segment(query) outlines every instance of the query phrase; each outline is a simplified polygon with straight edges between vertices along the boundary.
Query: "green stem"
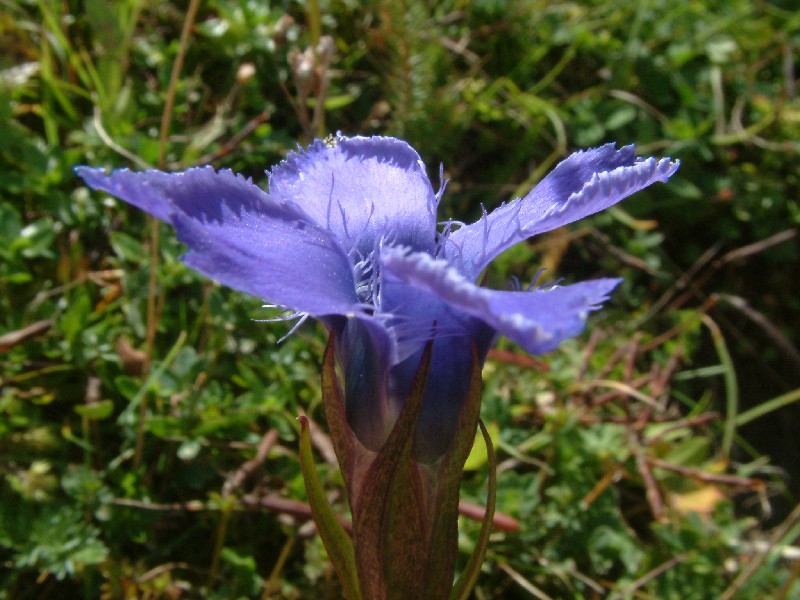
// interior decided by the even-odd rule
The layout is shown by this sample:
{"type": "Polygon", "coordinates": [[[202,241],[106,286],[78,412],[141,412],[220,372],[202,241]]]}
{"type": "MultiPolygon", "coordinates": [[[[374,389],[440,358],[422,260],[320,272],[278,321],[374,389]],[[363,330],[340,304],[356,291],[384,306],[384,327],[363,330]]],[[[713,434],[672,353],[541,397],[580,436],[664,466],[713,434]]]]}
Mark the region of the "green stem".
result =
{"type": "Polygon", "coordinates": [[[800,388],[799,388],[762,403],[755,407],[741,413],[735,418],[735,426],[742,426],[771,412],[782,408],[800,400],[800,388]]]}
{"type": "Polygon", "coordinates": [[[485,556],[492,527],[496,503],[496,477],[497,463],[491,438],[483,422],[479,420],[479,426],[487,449],[488,477],[487,503],[478,541],[471,557],[460,578],[456,583],[450,596],[450,600],[466,600],[476,584],[485,556]]]}
{"type": "Polygon", "coordinates": [[[710,331],[714,345],[719,356],[721,364],[724,368],[724,376],[726,392],[726,411],[722,444],[722,450],[726,457],[730,457],[737,425],[737,418],[739,399],[739,394],[734,365],[723,335],[719,327],[709,316],[704,314],[702,318],[703,322],[710,331]]]}
{"type": "Polygon", "coordinates": [[[222,507],[219,524],[216,532],[214,549],[213,551],[212,560],[207,579],[207,588],[211,588],[218,571],[219,560],[222,548],[223,548],[230,516],[235,504],[235,499],[227,497],[222,499],[222,507]]]}
{"type": "Polygon", "coordinates": [[[308,18],[311,40],[311,45],[314,49],[320,40],[322,27],[321,24],[321,14],[319,4],[319,0],[309,0],[308,11],[308,18]]]}
{"type": "MultiPolygon", "coordinates": [[[[165,159],[167,138],[173,111],[177,85],[186,52],[191,31],[199,5],[199,0],[191,0],[185,18],[181,34],[178,51],[172,69],[163,113],[160,126],[158,168],[163,169],[165,159]]],[[[159,316],[156,309],[157,275],[159,260],[159,221],[152,216],[147,218],[150,222],[150,269],[148,291],[145,355],[145,361],[144,372],[148,370],[152,357],[159,316]]],[[[135,448],[133,464],[135,468],[139,466],[143,451],[144,421],[147,405],[147,398],[143,396],[140,407],[140,416],[137,428],[135,448]]]]}

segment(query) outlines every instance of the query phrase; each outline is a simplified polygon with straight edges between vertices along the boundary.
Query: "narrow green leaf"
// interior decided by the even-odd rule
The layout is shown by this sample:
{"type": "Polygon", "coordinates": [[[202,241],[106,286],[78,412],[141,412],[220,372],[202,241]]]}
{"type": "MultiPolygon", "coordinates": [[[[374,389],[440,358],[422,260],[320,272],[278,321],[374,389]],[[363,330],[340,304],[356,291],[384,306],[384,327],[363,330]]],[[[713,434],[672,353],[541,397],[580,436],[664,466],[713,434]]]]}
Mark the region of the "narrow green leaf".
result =
{"type": "MultiPolygon", "coordinates": [[[[481,443],[481,437],[476,430],[474,444],[466,461],[463,468],[464,471],[477,471],[487,462],[488,456],[485,444],[481,443]]],[[[500,438],[500,429],[497,423],[492,422],[486,425],[494,445],[500,438]]]]}
{"type": "Polygon", "coordinates": [[[478,541],[471,557],[460,578],[456,583],[450,596],[450,600],[466,600],[477,581],[485,555],[492,526],[496,501],[496,475],[497,463],[490,435],[483,423],[480,419],[479,426],[486,445],[489,464],[487,500],[485,512],[478,541]]]}
{"type": "Polygon", "coordinates": [[[356,568],[355,555],[352,542],[329,505],[322,486],[317,475],[312,453],[308,419],[302,415],[299,419],[301,427],[300,440],[300,463],[307,494],[315,523],[328,555],[332,562],[342,585],[345,596],[348,600],[361,600],[361,595],[356,568]]]}
{"type": "Polygon", "coordinates": [[[725,456],[730,457],[737,425],[737,417],[739,401],[739,391],[734,364],[729,352],[723,335],[719,326],[705,313],[702,317],[703,322],[709,330],[721,364],[725,369],[724,374],[726,397],[726,410],[722,444],[722,449],[725,456]]]}
{"type": "Polygon", "coordinates": [[[106,418],[112,414],[114,407],[112,400],[103,400],[98,402],[90,404],[78,405],[74,407],[75,413],[93,420],[100,420],[106,418]]]}
{"type": "Polygon", "coordinates": [[[137,393],[120,415],[117,422],[122,425],[128,425],[134,423],[136,411],[144,396],[151,388],[152,385],[162,377],[164,373],[170,366],[177,356],[180,350],[185,342],[187,335],[186,331],[181,331],[175,343],[157,369],[151,371],[147,379],[139,389],[137,393]]]}
{"type": "Polygon", "coordinates": [[[736,426],[742,426],[771,412],[782,408],[794,402],[800,401],[800,388],[799,388],[764,402],[753,408],[738,414],[735,420],[736,426]]]}

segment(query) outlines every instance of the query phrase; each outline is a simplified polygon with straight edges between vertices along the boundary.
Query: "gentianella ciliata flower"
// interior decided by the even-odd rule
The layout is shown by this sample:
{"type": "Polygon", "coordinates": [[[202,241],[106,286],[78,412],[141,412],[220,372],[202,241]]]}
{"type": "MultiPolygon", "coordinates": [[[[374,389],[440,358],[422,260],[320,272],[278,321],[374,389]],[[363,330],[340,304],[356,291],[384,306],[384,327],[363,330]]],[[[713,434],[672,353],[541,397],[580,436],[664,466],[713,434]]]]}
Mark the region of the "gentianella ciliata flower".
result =
{"type": "Polygon", "coordinates": [[[427,386],[416,430],[415,455],[420,462],[434,461],[446,451],[454,435],[455,422],[467,395],[475,348],[481,363],[497,337],[504,334],[530,353],[544,353],[583,330],[588,313],[600,306],[620,280],[607,278],[560,286],[513,291],[488,290],[476,284],[478,277],[495,257],[518,242],[598,212],[657,181],[667,181],[679,164],[668,159],[638,158],[632,145],[617,149],[613,144],[575,153],[563,161],[526,196],[502,205],[472,224],[437,223],[437,209],[444,190],[434,191],[418,153],[404,141],[387,137],[336,137],[291,154],[268,173],[268,193],[243,176],[209,167],[193,168],[179,173],[115,171],[78,167],[76,171],[88,185],[117,197],[172,225],[188,250],[183,259],[188,266],[225,285],[323,322],[336,339],[336,354],[344,376],[344,398],[348,424],[364,447],[376,451],[383,445],[403,405],[427,343],[433,339],[427,386]]]}

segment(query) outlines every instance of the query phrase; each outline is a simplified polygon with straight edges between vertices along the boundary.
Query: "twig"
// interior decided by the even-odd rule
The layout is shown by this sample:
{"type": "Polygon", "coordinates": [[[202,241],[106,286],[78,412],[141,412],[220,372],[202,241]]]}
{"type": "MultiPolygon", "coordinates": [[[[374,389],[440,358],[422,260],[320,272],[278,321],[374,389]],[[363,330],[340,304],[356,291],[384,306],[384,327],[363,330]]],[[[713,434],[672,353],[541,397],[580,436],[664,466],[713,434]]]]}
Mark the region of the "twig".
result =
{"type": "Polygon", "coordinates": [[[582,355],[581,363],[575,378],[576,381],[583,380],[588,370],[590,360],[603,334],[601,329],[597,328],[592,330],[589,340],[583,350],[582,355]]]}
{"type": "MultiPolygon", "coordinates": [[[[669,358],[667,363],[660,373],[655,376],[650,389],[651,394],[657,398],[666,392],[673,375],[679,364],[682,353],[682,348],[678,347],[669,358]]],[[[658,365],[654,362],[654,366],[658,365]]]]}
{"type": "Polygon", "coordinates": [[[632,596],[635,591],[640,588],[653,579],[659,576],[678,564],[684,561],[689,557],[689,553],[682,553],[663,563],[642,576],[633,582],[621,592],[617,592],[608,600],[615,600],[632,596]]]}
{"type": "Polygon", "coordinates": [[[608,92],[609,96],[628,102],[643,109],[658,120],[663,124],[669,123],[669,119],[661,112],[656,108],[638,96],[627,91],[619,89],[613,89],[608,92]]]}
{"type": "Polygon", "coordinates": [[[751,321],[762,329],[771,339],[773,343],[781,349],[786,357],[794,363],[796,368],[800,369],[800,353],[788,337],[763,314],[750,306],[746,299],[738,296],[725,294],[716,294],[713,296],[723,301],[732,307],[738,310],[751,321]]]}
{"type": "Polygon", "coordinates": [[[612,380],[602,379],[583,382],[577,382],[571,386],[578,389],[591,389],[599,387],[609,388],[621,393],[625,396],[632,397],[656,409],[660,408],[659,404],[651,397],[637,390],[632,385],[612,380]]]}
{"type": "Polygon", "coordinates": [[[655,277],[663,275],[659,270],[648,265],[646,261],[627,252],[621,248],[613,244],[610,237],[596,229],[592,229],[590,233],[601,245],[602,251],[609,253],[616,257],[621,262],[655,277]]]}
{"type": "Polygon", "coordinates": [[[295,99],[289,90],[284,81],[280,76],[280,67],[273,54],[273,61],[276,73],[276,78],[280,88],[299,121],[304,131],[306,131],[308,126],[308,118],[305,107],[301,107],[299,103],[295,99]]]}
{"type": "Polygon", "coordinates": [[[267,580],[263,584],[262,600],[267,600],[272,597],[272,593],[281,588],[280,574],[287,561],[294,546],[297,536],[293,534],[284,545],[267,580]]]}
{"type": "MultiPolygon", "coordinates": [[[[579,417],[580,423],[584,425],[594,425],[600,423],[610,423],[621,424],[631,426],[631,417],[618,415],[598,416],[591,414],[584,414],[579,417]]],[[[674,423],[674,416],[670,415],[656,415],[649,417],[649,424],[664,423],[674,423]]],[[[717,413],[708,413],[713,416],[703,415],[703,420],[698,417],[698,421],[705,420],[713,420],[718,419],[720,415],[717,413]]],[[[676,428],[688,426],[682,422],[676,422],[676,428]]]]}
{"type": "Polygon", "coordinates": [[[223,486],[223,496],[228,496],[235,490],[241,487],[245,480],[253,474],[265,461],[270,450],[278,440],[278,433],[277,429],[271,429],[264,434],[257,448],[256,455],[251,459],[242,464],[231,477],[227,480],[223,486]]]}
{"type": "Polygon", "coordinates": [[[667,434],[677,429],[696,427],[718,419],[719,420],[720,414],[716,412],[709,412],[689,418],[678,420],[669,425],[659,429],[657,434],[647,439],[647,444],[652,444],[662,439],[667,434]]]}
{"type": "Polygon", "coordinates": [[[106,131],[102,123],[102,117],[99,106],[95,104],[93,112],[93,123],[98,134],[102,141],[110,148],[142,169],[149,169],[153,167],[141,158],[115,142],[106,131]]]}
{"type": "MultiPolygon", "coordinates": [[[[515,532],[520,530],[520,522],[508,515],[495,511],[492,523],[493,528],[499,531],[508,532],[515,532]]],[[[469,502],[462,500],[459,503],[459,514],[476,521],[481,521],[485,513],[485,507],[469,502]]]]}
{"type": "MultiPolygon", "coordinates": [[[[660,346],[680,333],[690,326],[692,322],[686,321],[678,325],[659,335],[648,342],[641,345],[640,352],[648,352],[660,346]]],[[[717,298],[712,296],[708,299],[699,307],[693,310],[696,314],[701,315],[705,313],[717,303],[717,298]]]]}
{"type": "Polygon", "coordinates": [[[316,422],[307,417],[309,424],[309,431],[312,444],[320,453],[328,464],[338,467],[338,460],[335,453],[333,444],[329,435],[322,430],[316,422]]]}
{"type": "Polygon", "coordinates": [[[185,511],[190,512],[213,511],[218,508],[212,507],[201,501],[191,501],[180,503],[158,503],[133,499],[121,498],[117,498],[112,501],[113,505],[152,511],[163,511],[168,512],[170,511],[181,512],[185,511]]]}
{"type": "Polygon", "coordinates": [[[196,164],[203,165],[212,163],[232,152],[243,140],[251,134],[262,124],[268,121],[271,115],[266,109],[261,113],[249,121],[227,142],[218,149],[197,159],[196,164]]]}
{"type": "Polygon", "coordinates": [[[499,561],[498,567],[509,575],[510,578],[521,587],[532,595],[540,600],[553,600],[553,598],[548,595],[522,576],[521,574],[505,563],[499,561]]]}
{"type": "Polygon", "coordinates": [[[159,150],[158,167],[162,168],[165,160],[166,144],[168,133],[173,111],[178,81],[188,46],[189,39],[199,5],[199,0],[190,0],[180,37],[178,52],[172,67],[165,105],[160,125],[159,138],[159,150]]]}
{"type": "MultiPolygon", "coordinates": [[[[633,327],[636,328],[659,312],[663,308],[674,298],[679,291],[686,289],[690,281],[708,264],[709,264],[718,252],[722,244],[721,242],[717,242],[706,250],[692,265],[651,307],[644,316],[643,316],[634,323],[633,327]]],[[[692,290],[697,289],[693,287],[692,290]]]]}
{"type": "Polygon", "coordinates": [[[664,518],[665,510],[663,500],[654,477],[648,460],[642,447],[637,440],[637,447],[635,451],[637,468],[642,478],[645,487],[647,500],[654,518],[656,521],[660,521],[664,518]]]}
{"type": "Polygon", "coordinates": [[[16,346],[46,333],[52,327],[54,322],[51,320],[43,320],[31,324],[21,329],[6,333],[0,336],[0,352],[7,351],[16,346]]]}
{"type": "Polygon", "coordinates": [[[607,471],[605,475],[600,479],[585,497],[581,500],[580,505],[583,510],[586,510],[611,484],[619,480],[623,473],[623,468],[619,465],[615,465],[614,467],[607,471]]]}
{"type": "Polygon", "coordinates": [[[496,349],[490,349],[487,356],[488,360],[509,364],[542,372],[549,372],[549,365],[542,361],[536,359],[530,356],[517,353],[511,351],[496,349]]]}
{"type": "MultiPolygon", "coordinates": [[[[615,387],[614,391],[607,392],[599,395],[592,398],[591,405],[595,407],[600,406],[618,398],[627,398],[626,390],[615,387]]],[[[621,385],[626,385],[635,390],[642,388],[651,382],[652,378],[652,374],[647,374],[632,381],[621,383],[621,385]]]]}
{"type": "Polygon", "coordinates": [[[782,538],[794,527],[800,522],[800,504],[798,504],[787,519],[778,527],[774,531],[764,549],[755,556],[750,559],[745,567],[739,574],[729,588],[720,596],[720,600],[732,600],[745,584],[750,577],[758,570],[769,555],[779,544],[782,538]]]}
{"type": "Polygon", "coordinates": [[[611,357],[605,364],[601,370],[597,373],[596,378],[601,379],[606,378],[617,365],[622,358],[628,346],[624,345],[617,348],[611,357]]]}
{"type": "MultiPolygon", "coordinates": [[[[281,497],[275,494],[270,494],[266,496],[257,496],[253,494],[249,494],[240,498],[240,502],[245,506],[249,508],[259,508],[281,513],[305,520],[312,520],[312,515],[311,508],[307,503],[281,497]]],[[[337,520],[348,533],[352,533],[352,523],[347,519],[341,516],[337,516],[337,520]]]]}
{"type": "Polygon", "coordinates": [[[788,100],[794,100],[796,96],[795,65],[793,47],[792,42],[787,40],[784,45],[783,50],[783,71],[785,95],[788,100]]]}
{"type": "Polygon", "coordinates": [[[140,584],[152,579],[163,573],[168,572],[174,569],[179,569],[197,572],[201,572],[202,570],[192,564],[183,562],[171,562],[167,563],[164,563],[149,570],[136,578],[136,582],[140,584]]]}
{"type": "Polygon", "coordinates": [[[760,253],[772,247],[789,241],[798,235],[798,231],[793,228],[780,232],[769,237],[733,250],[727,253],[714,262],[714,266],[718,267],[731,262],[760,253]]]}
{"type": "MultiPolygon", "coordinates": [[[[167,96],[160,126],[158,167],[163,168],[164,163],[167,137],[173,111],[177,85],[178,80],[188,45],[189,38],[196,14],[199,7],[199,0],[190,0],[182,30],[177,54],[173,66],[167,91],[167,96]]],[[[150,269],[148,285],[148,293],[145,348],[145,361],[143,372],[147,372],[152,359],[154,343],[159,315],[156,305],[157,273],[159,260],[159,221],[154,217],[150,216],[150,269]]],[[[140,465],[144,446],[144,422],[146,418],[147,400],[146,395],[141,401],[137,426],[133,465],[135,469],[140,465]]]]}
{"type": "MultiPolygon", "coordinates": [[[[699,294],[700,290],[707,282],[722,266],[740,259],[754,255],[771,247],[790,240],[797,236],[797,230],[789,229],[754,243],[732,250],[718,259],[714,260],[709,269],[696,278],[683,294],[671,301],[669,308],[674,310],[681,306],[692,297],[699,294]]],[[[693,266],[690,272],[706,257],[705,253],[693,266]]],[[[712,249],[718,249],[721,243],[717,243],[712,249]]],[[[648,315],[655,313],[652,308],[648,315]]],[[[700,267],[706,266],[704,262],[700,267]]]]}
{"type": "Polygon", "coordinates": [[[759,491],[763,491],[766,485],[764,481],[757,479],[732,475],[708,473],[700,470],[671,463],[661,459],[650,457],[646,461],[653,467],[669,470],[680,474],[686,477],[705,483],[713,483],[752,489],[759,491]]]}
{"type": "Polygon", "coordinates": [[[633,376],[637,355],[637,351],[641,334],[637,331],[633,336],[626,349],[627,355],[624,367],[623,376],[623,382],[630,382],[633,376]]]}

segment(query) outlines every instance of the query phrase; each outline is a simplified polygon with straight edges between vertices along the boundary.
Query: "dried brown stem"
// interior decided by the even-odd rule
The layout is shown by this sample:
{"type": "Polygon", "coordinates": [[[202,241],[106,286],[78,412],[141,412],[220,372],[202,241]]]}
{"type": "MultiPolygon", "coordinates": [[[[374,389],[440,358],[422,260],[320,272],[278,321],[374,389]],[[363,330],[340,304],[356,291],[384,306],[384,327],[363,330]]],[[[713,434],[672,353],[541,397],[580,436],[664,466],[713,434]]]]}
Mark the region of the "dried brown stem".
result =
{"type": "Polygon", "coordinates": [[[264,434],[257,448],[256,455],[251,459],[242,464],[225,483],[223,487],[223,495],[227,496],[242,486],[246,479],[252,475],[265,461],[271,448],[274,446],[278,439],[278,431],[275,429],[271,429],[264,434]]]}
{"type": "Polygon", "coordinates": [[[262,124],[268,121],[270,117],[270,113],[266,110],[261,113],[250,120],[227,142],[213,152],[203,155],[195,162],[200,165],[209,164],[214,162],[236,150],[240,143],[257,129],[262,124]]]}
{"type": "Polygon", "coordinates": [[[54,322],[51,320],[43,320],[31,324],[21,329],[6,333],[0,337],[0,351],[7,351],[16,346],[41,335],[45,334],[52,327],[54,322]]]}
{"type": "Polygon", "coordinates": [[[545,363],[530,356],[517,353],[511,351],[496,349],[491,349],[488,353],[487,359],[494,361],[509,364],[542,372],[549,372],[549,366],[545,363]]]}
{"type": "Polygon", "coordinates": [[[672,471],[689,478],[706,483],[712,483],[752,489],[759,491],[763,491],[766,485],[764,481],[757,479],[732,475],[710,473],[689,467],[678,465],[656,458],[651,457],[646,460],[650,466],[672,471]]]}
{"type": "MultiPolygon", "coordinates": [[[[492,522],[493,528],[499,531],[508,532],[514,532],[519,531],[521,527],[519,521],[508,515],[495,511],[492,522]]],[[[462,500],[459,503],[459,513],[466,517],[479,522],[484,518],[485,511],[485,507],[462,500]]]]}

